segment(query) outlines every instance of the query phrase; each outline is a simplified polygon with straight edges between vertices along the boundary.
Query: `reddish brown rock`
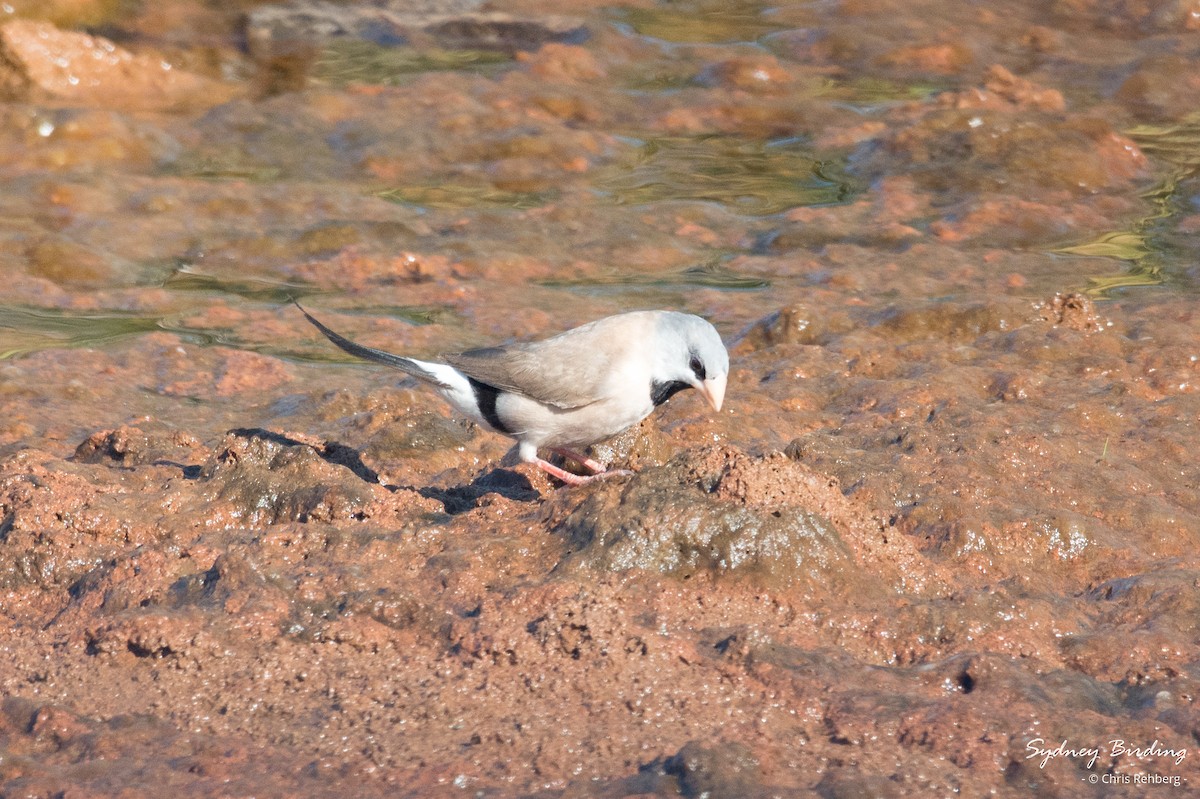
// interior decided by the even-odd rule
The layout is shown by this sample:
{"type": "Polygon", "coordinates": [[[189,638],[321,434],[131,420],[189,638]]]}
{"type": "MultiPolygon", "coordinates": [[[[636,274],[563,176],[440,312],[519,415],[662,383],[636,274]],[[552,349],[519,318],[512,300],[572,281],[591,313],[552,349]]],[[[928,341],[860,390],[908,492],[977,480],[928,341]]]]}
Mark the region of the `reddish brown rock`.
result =
{"type": "Polygon", "coordinates": [[[1026,79],[1018,77],[1001,65],[994,65],[987,71],[985,88],[1018,105],[1052,112],[1065,110],[1065,101],[1060,91],[1040,86],[1026,79]]]}
{"type": "Polygon", "coordinates": [[[879,58],[879,63],[893,68],[908,69],[926,73],[949,75],[957,74],[973,62],[974,56],[964,44],[943,44],[915,45],[900,47],[885,54],[879,58]]]}
{"type": "Polygon", "coordinates": [[[1131,108],[1140,116],[1154,120],[1172,119],[1177,108],[1195,103],[1200,96],[1200,72],[1192,60],[1175,54],[1147,57],[1125,80],[1116,91],[1116,98],[1131,108]]]}
{"type": "Polygon", "coordinates": [[[49,23],[15,19],[0,26],[0,90],[11,97],[27,97],[32,92],[81,104],[100,107],[172,108],[181,106],[198,107],[216,104],[230,98],[234,93],[232,87],[175,69],[160,58],[133,54],[103,38],[58,29],[49,23]]]}
{"type": "Polygon", "coordinates": [[[787,90],[795,81],[791,73],[774,57],[745,57],[722,61],[706,68],[699,77],[700,81],[707,85],[764,94],[780,93],[787,90]]]}

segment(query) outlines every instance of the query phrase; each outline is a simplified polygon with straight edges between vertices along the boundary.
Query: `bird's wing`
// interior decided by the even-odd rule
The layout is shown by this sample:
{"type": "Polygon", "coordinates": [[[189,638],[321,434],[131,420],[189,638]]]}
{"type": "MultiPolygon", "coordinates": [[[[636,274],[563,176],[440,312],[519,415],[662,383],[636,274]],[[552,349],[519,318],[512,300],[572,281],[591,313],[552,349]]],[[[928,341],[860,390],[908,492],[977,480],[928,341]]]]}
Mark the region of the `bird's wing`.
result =
{"type": "Polygon", "coordinates": [[[298,302],[292,301],[303,314],[307,320],[325,335],[331,342],[344,351],[357,357],[397,368],[414,377],[440,388],[449,388],[449,386],[428,371],[420,367],[410,359],[356,343],[334,332],[312,316],[298,302]]]}
{"type": "MultiPolygon", "coordinates": [[[[619,385],[621,376],[631,373],[631,360],[645,358],[648,362],[653,342],[655,316],[651,313],[631,313],[602,319],[539,342],[487,348],[443,356],[443,360],[475,380],[563,409],[579,408],[610,397],[614,385],[619,385]]],[[[627,388],[631,391],[641,390],[641,384],[627,388]]],[[[644,384],[648,391],[649,378],[644,384]]]]}
{"type": "Polygon", "coordinates": [[[587,363],[554,358],[552,352],[534,351],[519,346],[509,347],[492,347],[443,356],[442,359],[469,377],[502,390],[513,392],[562,409],[584,407],[604,397],[604,385],[608,369],[608,354],[603,352],[594,353],[587,363]]]}

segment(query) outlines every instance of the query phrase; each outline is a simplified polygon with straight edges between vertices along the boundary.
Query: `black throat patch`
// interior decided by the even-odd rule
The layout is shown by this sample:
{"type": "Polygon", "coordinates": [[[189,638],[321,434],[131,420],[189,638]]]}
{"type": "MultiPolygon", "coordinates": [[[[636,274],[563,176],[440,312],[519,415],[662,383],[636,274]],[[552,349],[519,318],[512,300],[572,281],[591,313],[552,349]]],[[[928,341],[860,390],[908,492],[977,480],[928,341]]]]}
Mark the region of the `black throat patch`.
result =
{"type": "Polygon", "coordinates": [[[653,403],[656,407],[661,405],[667,401],[674,395],[679,392],[692,387],[689,384],[681,381],[662,382],[654,381],[651,386],[651,398],[653,403]]]}
{"type": "Polygon", "coordinates": [[[497,413],[496,406],[499,393],[498,389],[468,376],[468,380],[477,402],[482,417],[494,430],[503,434],[511,434],[511,430],[503,423],[497,413]]]}

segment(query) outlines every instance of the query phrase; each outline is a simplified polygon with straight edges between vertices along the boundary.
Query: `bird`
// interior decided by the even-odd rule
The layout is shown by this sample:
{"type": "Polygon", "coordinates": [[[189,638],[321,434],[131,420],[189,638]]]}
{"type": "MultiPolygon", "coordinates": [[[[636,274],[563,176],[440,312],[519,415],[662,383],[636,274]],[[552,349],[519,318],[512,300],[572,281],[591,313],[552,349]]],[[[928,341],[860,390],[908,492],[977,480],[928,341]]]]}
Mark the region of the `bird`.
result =
{"type": "Polygon", "coordinates": [[[696,389],[717,413],[722,409],[729,371],[729,354],[715,326],[697,315],[665,310],[633,311],[605,317],[540,341],[504,344],[443,355],[436,361],[419,360],[358,344],[331,330],[293,300],[306,319],[337,347],[358,358],[394,367],[436,390],[457,412],[487,429],[515,439],[518,460],[532,464],[567,485],[578,486],[600,478],[632,473],[624,470],[611,470],[578,451],[633,427],[681,390],[696,389]],[[570,473],[540,457],[544,449],[583,465],[588,475],[570,473]]]}

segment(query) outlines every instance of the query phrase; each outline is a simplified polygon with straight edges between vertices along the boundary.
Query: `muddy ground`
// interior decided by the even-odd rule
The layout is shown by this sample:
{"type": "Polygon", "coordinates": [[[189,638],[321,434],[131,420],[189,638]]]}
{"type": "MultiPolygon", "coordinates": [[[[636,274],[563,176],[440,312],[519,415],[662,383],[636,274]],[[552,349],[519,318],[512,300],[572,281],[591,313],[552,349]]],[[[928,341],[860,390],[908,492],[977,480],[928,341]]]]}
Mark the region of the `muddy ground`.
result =
{"type": "Polygon", "coordinates": [[[0,268],[0,786],[0,796],[701,797],[1168,796],[1200,783],[1200,464],[1200,273],[1197,268],[1200,59],[1190,5],[1107,2],[753,4],[562,3],[553,16],[522,0],[352,7],[314,33],[314,6],[78,3],[20,4],[0,28],[0,268]],[[438,397],[402,375],[341,356],[286,301],[293,296],[351,338],[413,356],[543,336],[618,310],[667,306],[705,315],[724,333],[733,365],[721,414],[687,391],[595,455],[636,473],[574,489],[503,459],[511,442],[456,419],[438,397]]]}

